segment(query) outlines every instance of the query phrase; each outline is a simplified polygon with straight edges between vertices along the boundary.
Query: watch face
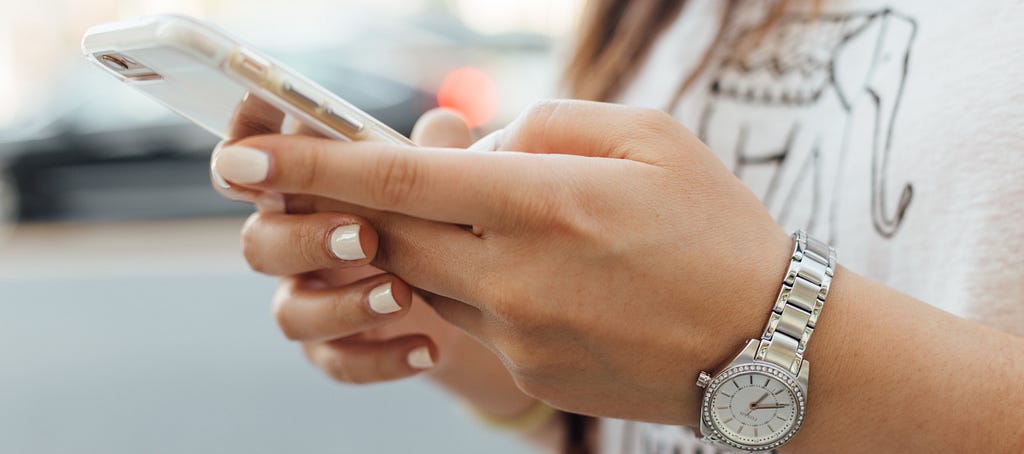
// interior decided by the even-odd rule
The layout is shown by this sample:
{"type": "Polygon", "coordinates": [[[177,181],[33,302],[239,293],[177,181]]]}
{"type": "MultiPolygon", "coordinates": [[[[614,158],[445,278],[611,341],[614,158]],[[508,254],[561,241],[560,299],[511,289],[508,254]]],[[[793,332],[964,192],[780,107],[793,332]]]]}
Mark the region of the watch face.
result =
{"type": "Polygon", "coordinates": [[[789,439],[802,422],[804,411],[804,397],[792,376],[770,366],[745,365],[726,370],[709,384],[709,392],[704,401],[703,416],[721,439],[734,446],[742,448],[759,448],[766,449],[780,445],[789,439]]]}

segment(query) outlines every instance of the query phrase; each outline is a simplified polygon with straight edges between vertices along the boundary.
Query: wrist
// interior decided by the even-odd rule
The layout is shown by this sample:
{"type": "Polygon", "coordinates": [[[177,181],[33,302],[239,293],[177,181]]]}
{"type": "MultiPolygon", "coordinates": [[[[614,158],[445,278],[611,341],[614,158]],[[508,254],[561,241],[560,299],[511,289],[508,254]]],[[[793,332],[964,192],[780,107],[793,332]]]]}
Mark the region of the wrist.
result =
{"type": "Polygon", "coordinates": [[[770,311],[755,311],[769,314],[766,326],[760,335],[750,336],[742,350],[733,356],[727,365],[701,372],[696,385],[703,390],[699,416],[701,437],[714,444],[727,445],[733,448],[757,451],[773,449],[786,443],[799,432],[805,417],[811,365],[804,355],[825,304],[836,268],[836,254],[832,247],[799,231],[794,234],[787,267],[782,279],[775,278],[779,288],[770,311]]]}
{"type": "Polygon", "coordinates": [[[733,253],[737,257],[749,256],[750,260],[737,260],[734,268],[721,274],[729,277],[729,281],[717,285],[722,293],[714,300],[718,309],[712,308],[708,331],[714,334],[708,338],[715,341],[700,343],[694,366],[695,370],[708,370],[719,370],[751,339],[759,339],[771,314],[791,260],[793,249],[793,238],[779,230],[779,235],[773,235],[766,241],[754,242],[733,253]]]}

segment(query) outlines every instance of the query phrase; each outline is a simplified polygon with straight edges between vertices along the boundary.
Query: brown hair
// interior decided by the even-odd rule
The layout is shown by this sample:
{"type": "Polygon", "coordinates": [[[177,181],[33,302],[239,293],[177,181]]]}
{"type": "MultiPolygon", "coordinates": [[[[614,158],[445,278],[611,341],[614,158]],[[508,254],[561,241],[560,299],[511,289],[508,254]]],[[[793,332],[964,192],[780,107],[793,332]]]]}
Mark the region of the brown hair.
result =
{"type": "MultiPolygon", "coordinates": [[[[589,0],[583,14],[574,53],[563,74],[563,80],[572,98],[602,101],[608,101],[615,97],[635,75],[657,37],[674,21],[685,6],[686,0],[651,0],[647,1],[615,0],[589,0]]],[[[726,0],[728,4],[722,18],[722,25],[713,44],[709,46],[697,68],[683,80],[677,89],[670,106],[680,97],[706,68],[724,35],[727,23],[736,4],[736,0],[726,0]]],[[[791,0],[776,0],[764,20],[753,33],[747,35],[749,41],[737,43],[739,52],[751,48],[767,34],[782,18],[791,0]]],[[[815,9],[820,7],[821,0],[814,0],[815,9]]]]}
{"type": "Polygon", "coordinates": [[[573,98],[595,100],[607,100],[617,94],[635,73],[658,35],[672,22],[683,6],[686,0],[659,0],[641,1],[619,0],[589,0],[583,13],[574,54],[564,73],[564,77],[573,98]]]}

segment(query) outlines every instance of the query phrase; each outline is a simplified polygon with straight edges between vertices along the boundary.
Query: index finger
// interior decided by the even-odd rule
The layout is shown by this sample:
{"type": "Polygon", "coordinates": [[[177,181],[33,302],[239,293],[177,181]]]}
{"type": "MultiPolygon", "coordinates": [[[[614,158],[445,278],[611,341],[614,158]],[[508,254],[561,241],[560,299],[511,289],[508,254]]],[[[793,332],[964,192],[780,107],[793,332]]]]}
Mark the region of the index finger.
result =
{"type": "Polygon", "coordinates": [[[522,188],[541,176],[536,170],[540,156],[517,153],[480,153],[456,149],[410,147],[378,142],[347,142],[306,137],[277,135],[253,137],[222,149],[215,164],[218,172],[233,183],[269,191],[318,195],[378,210],[397,212],[426,219],[460,224],[495,225],[510,208],[521,203],[522,188]]]}
{"type": "Polygon", "coordinates": [[[237,106],[229,122],[228,141],[235,141],[252,135],[277,133],[281,131],[282,125],[285,118],[285,113],[270,104],[254,93],[248,92],[237,106]]]}

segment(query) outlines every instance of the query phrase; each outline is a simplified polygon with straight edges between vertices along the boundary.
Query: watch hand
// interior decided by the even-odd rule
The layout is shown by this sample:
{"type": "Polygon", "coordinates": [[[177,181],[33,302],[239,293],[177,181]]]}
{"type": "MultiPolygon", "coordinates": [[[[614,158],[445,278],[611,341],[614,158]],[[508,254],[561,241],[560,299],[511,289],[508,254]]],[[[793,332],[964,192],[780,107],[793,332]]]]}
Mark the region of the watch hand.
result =
{"type": "Polygon", "coordinates": [[[751,407],[751,410],[762,409],[773,409],[784,408],[788,406],[784,404],[773,404],[775,405],[755,406],[751,407]]]}
{"type": "Polygon", "coordinates": [[[747,412],[745,412],[745,416],[749,416],[750,414],[769,394],[768,392],[767,392],[754,402],[749,405],[749,408],[747,412]]]}
{"type": "Polygon", "coordinates": [[[769,394],[768,392],[765,392],[765,394],[761,396],[761,397],[751,404],[750,405],[751,408],[757,407],[769,394]]]}

